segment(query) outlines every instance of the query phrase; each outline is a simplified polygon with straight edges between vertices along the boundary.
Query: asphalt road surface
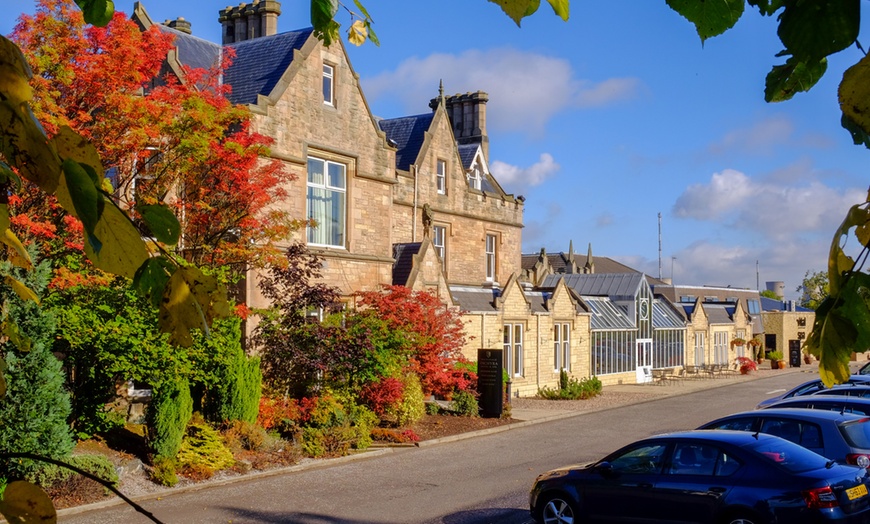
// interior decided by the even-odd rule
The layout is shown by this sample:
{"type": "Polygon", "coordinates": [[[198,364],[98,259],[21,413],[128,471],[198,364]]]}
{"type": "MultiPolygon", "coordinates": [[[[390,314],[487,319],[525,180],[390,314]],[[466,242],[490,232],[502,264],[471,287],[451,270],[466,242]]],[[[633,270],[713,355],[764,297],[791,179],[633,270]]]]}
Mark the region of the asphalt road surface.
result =
{"type": "MultiPolygon", "coordinates": [[[[640,437],[677,429],[690,429],[719,416],[754,407],[763,398],[818,376],[789,373],[608,410],[423,448],[394,448],[370,457],[265,478],[181,493],[140,502],[164,523],[400,524],[520,524],[532,522],[528,510],[528,492],[536,475],[557,466],[594,460],[640,437]]],[[[70,524],[147,523],[151,521],[124,504],[113,507],[60,517],[60,522],[70,524]]]]}

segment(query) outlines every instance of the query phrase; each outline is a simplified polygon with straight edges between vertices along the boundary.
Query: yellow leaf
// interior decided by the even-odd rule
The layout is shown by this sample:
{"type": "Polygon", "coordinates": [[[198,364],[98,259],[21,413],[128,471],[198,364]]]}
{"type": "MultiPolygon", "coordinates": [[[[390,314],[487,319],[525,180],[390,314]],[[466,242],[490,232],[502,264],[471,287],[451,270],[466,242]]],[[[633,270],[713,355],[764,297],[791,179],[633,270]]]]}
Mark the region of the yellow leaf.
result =
{"type": "Polygon", "coordinates": [[[158,314],[161,331],[170,333],[170,342],[188,348],[193,342],[190,331],[198,328],[207,334],[214,318],[229,316],[230,310],[225,289],[216,278],[205,274],[195,267],[183,267],[177,269],[169,279],[158,314]]]}
{"type": "Polygon", "coordinates": [[[552,8],[556,14],[562,18],[562,20],[567,21],[569,17],[569,0],[548,0],[552,8]]]}
{"type": "Polygon", "coordinates": [[[519,26],[523,18],[536,12],[540,4],[540,0],[488,0],[491,2],[499,5],[506,14],[519,26]]]}
{"type": "Polygon", "coordinates": [[[845,71],[838,92],[839,101],[842,112],[862,128],[865,133],[870,133],[870,55],[865,55],[859,62],[845,71]]]}
{"type": "Polygon", "coordinates": [[[0,93],[14,105],[18,105],[29,102],[32,98],[32,89],[29,84],[32,73],[20,49],[13,43],[6,38],[0,37],[0,93]]]}
{"type": "Polygon", "coordinates": [[[57,515],[50,498],[40,487],[25,481],[14,481],[7,485],[0,500],[0,511],[10,524],[22,524],[37,523],[52,524],[57,522],[57,515]]]}
{"type": "Polygon", "coordinates": [[[53,138],[53,142],[61,159],[65,160],[69,159],[74,160],[80,164],[90,165],[98,175],[98,179],[104,179],[104,173],[101,160],[99,154],[94,146],[87,140],[68,126],[63,126],[59,130],[57,135],[53,138]]]}
{"type": "Polygon", "coordinates": [[[348,41],[356,46],[360,46],[365,43],[368,35],[367,29],[363,20],[356,20],[351,26],[348,31],[348,41]]]}
{"type": "Polygon", "coordinates": [[[148,259],[150,255],[138,231],[126,215],[111,201],[107,201],[94,230],[94,234],[102,243],[102,247],[97,254],[89,242],[85,242],[85,251],[89,259],[101,270],[132,279],[140,266],[148,259]]]}
{"type": "Polygon", "coordinates": [[[0,206],[0,242],[8,246],[12,251],[10,258],[11,262],[17,266],[28,270],[32,269],[32,262],[29,254],[14,233],[10,229],[11,224],[8,213],[8,207],[5,203],[0,206]]]}
{"type": "Polygon", "coordinates": [[[5,276],[5,281],[22,300],[31,300],[38,304],[40,303],[38,296],[24,284],[10,276],[5,276]]]}

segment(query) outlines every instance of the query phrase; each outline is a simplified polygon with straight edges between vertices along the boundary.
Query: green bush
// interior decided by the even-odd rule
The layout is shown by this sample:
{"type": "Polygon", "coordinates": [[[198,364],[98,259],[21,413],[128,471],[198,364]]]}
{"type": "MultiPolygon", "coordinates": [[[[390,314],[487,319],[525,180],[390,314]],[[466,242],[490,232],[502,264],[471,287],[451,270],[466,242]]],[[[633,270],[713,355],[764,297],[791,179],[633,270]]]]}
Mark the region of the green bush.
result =
{"type": "Polygon", "coordinates": [[[157,456],[153,461],[152,467],[149,472],[149,476],[152,481],[160,485],[171,487],[178,483],[176,460],[163,456],[157,456]]]}
{"type": "Polygon", "coordinates": [[[602,385],[600,381],[597,377],[584,378],[579,380],[572,377],[568,377],[566,372],[563,369],[560,374],[560,383],[565,385],[558,389],[554,389],[547,387],[539,388],[538,393],[538,397],[549,400],[573,400],[590,398],[599,395],[602,390],[602,385]]]}
{"type": "Polygon", "coordinates": [[[340,397],[333,394],[328,394],[312,399],[304,399],[301,404],[305,413],[301,435],[301,448],[305,454],[313,457],[332,456],[340,456],[346,454],[350,448],[364,449],[371,445],[371,431],[379,422],[378,417],[369,409],[356,403],[349,397],[340,397]]]}
{"type": "MultiPolygon", "coordinates": [[[[21,300],[4,281],[0,278],[0,295],[4,304],[4,316],[9,328],[2,335],[13,333],[12,326],[17,327],[22,348],[12,342],[18,337],[0,336],[0,356],[5,362],[6,393],[0,400],[0,451],[28,452],[62,460],[70,456],[74,443],[68,422],[71,411],[70,396],[65,387],[65,378],[61,362],[51,353],[51,345],[55,336],[56,322],[54,315],[34,302],[21,300]]],[[[0,477],[21,478],[36,474],[46,464],[25,459],[21,460],[0,460],[0,477]]],[[[49,265],[43,261],[30,273],[23,273],[3,266],[3,274],[13,274],[39,295],[43,292],[48,281],[49,265]]]]}
{"type": "Polygon", "coordinates": [[[437,415],[441,413],[441,409],[440,405],[435,402],[429,402],[425,404],[426,414],[431,415],[437,415]]]}
{"type": "Polygon", "coordinates": [[[422,419],[426,411],[426,407],[422,385],[419,378],[416,374],[408,373],[403,378],[403,395],[401,401],[393,408],[397,426],[403,426],[412,424],[422,419]]]}
{"type": "Polygon", "coordinates": [[[233,421],[223,432],[222,436],[227,447],[233,452],[239,452],[244,450],[253,451],[261,450],[265,447],[270,438],[266,430],[258,425],[242,421],[233,421]]]}
{"type": "Polygon", "coordinates": [[[174,458],[180,450],[187,426],[192,416],[192,400],[188,383],[185,379],[165,380],[154,392],[146,414],[148,444],[157,456],[169,458],[174,458]]]}
{"type": "Polygon", "coordinates": [[[232,453],[224,443],[219,432],[213,428],[203,419],[198,415],[193,418],[188,426],[180,449],[177,455],[177,462],[181,472],[198,480],[211,477],[217,471],[230,468],[234,465],[235,461],[232,453]]]}
{"type": "Polygon", "coordinates": [[[474,394],[468,391],[459,391],[454,393],[452,401],[453,410],[459,415],[464,416],[475,417],[479,416],[479,407],[477,399],[474,394]]]}
{"type": "MultiPolygon", "coordinates": [[[[64,461],[71,465],[88,472],[116,486],[119,479],[116,471],[110,460],[105,455],[89,455],[74,455],[64,461]]],[[[74,478],[85,479],[81,475],[67,468],[52,464],[48,464],[38,472],[26,479],[47,489],[69,481],[74,478]]]]}
{"type": "Polygon", "coordinates": [[[209,421],[216,423],[239,420],[251,423],[256,422],[258,413],[261,394],[262,376],[259,357],[247,357],[240,346],[233,349],[233,353],[228,364],[215,371],[216,383],[207,389],[205,397],[204,411],[209,421]]]}

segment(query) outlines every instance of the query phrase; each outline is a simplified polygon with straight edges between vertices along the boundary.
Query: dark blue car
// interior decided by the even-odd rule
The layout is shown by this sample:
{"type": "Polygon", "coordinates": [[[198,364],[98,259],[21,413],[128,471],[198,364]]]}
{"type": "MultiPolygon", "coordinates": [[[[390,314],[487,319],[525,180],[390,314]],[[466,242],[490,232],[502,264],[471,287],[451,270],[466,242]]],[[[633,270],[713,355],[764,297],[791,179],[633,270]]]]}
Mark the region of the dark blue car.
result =
{"type": "Polygon", "coordinates": [[[649,437],[630,444],[594,463],[561,468],[542,474],[536,479],[530,494],[530,512],[538,523],[565,524],[580,522],[681,522],[737,524],[835,522],[870,522],[870,478],[866,469],[857,466],[840,465],[796,444],[768,434],[718,430],[696,430],[649,437]]]}

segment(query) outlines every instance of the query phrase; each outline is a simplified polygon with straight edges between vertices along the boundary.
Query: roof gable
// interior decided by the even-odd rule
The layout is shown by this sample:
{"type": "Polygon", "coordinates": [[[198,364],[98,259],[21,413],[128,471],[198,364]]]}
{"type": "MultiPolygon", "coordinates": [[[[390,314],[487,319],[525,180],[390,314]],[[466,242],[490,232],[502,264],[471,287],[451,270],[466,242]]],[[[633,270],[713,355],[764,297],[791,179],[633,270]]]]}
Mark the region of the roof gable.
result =
{"type": "Polygon", "coordinates": [[[378,122],[380,129],[384,131],[388,139],[395,143],[397,148],[396,157],[396,169],[408,171],[410,167],[417,159],[425,139],[425,134],[429,129],[433,121],[434,113],[425,114],[389,119],[383,119],[378,122]]]}
{"type": "Polygon", "coordinates": [[[228,97],[231,102],[239,104],[257,104],[258,95],[269,96],[292,63],[296,52],[301,49],[311,36],[313,29],[308,28],[300,30],[282,33],[270,36],[251,39],[228,45],[236,54],[224,75],[224,82],[232,87],[232,91],[228,97]]]}

